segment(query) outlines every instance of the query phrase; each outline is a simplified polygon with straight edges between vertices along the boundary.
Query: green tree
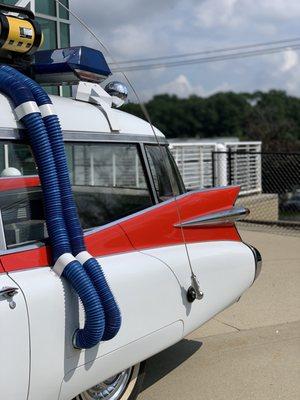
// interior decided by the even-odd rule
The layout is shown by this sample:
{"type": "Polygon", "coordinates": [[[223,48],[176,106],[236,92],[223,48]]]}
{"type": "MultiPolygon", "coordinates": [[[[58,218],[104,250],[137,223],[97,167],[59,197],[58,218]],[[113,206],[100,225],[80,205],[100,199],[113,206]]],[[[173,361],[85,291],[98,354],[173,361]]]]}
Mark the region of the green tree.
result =
{"type": "MultiPolygon", "coordinates": [[[[146,105],[154,125],[170,138],[202,138],[225,137],[237,137],[244,140],[261,140],[265,150],[275,151],[300,151],[300,99],[286,94],[284,91],[270,90],[269,92],[239,93],[228,92],[224,93],[218,93],[206,98],[193,95],[185,99],[180,99],[176,96],[166,94],[154,96],[146,105]]],[[[131,103],[123,106],[123,110],[142,118],[145,118],[139,105],[131,103]]]]}

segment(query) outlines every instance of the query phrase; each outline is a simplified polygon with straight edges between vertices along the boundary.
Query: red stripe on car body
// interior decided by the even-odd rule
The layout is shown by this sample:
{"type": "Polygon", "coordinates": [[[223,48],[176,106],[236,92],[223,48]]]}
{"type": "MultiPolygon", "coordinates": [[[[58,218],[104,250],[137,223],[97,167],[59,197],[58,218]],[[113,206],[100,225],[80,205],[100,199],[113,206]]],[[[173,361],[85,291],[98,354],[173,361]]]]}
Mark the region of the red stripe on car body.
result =
{"type": "Polygon", "coordinates": [[[186,220],[214,212],[226,210],[232,207],[239,193],[239,187],[229,187],[227,188],[215,189],[203,191],[190,192],[171,201],[163,203],[144,212],[133,216],[125,221],[120,222],[121,227],[124,229],[134,247],[139,250],[143,249],[174,245],[179,244],[183,242],[183,234],[186,243],[229,240],[230,241],[240,241],[240,237],[235,227],[234,223],[202,227],[197,227],[185,229],[176,228],[175,225],[186,220]]]}
{"type": "Polygon", "coordinates": [[[38,176],[34,176],[26,177],[22,176],[20,177],[16,176],[18,177],[4,178],[0,178],[0,192],[10,190],[21,189],[33,187],[36,187],[40,185],[40,181],[38,176]]]}
{"type": "MultiPolygon", "coordinates": [[[[201,227],[191,227],[187,229],[178,228],[175,225],[186,220],[214,212],[226,210],[234,204],[239,192],[239,187],[227,187],[229,188],[216,189],[187,193],[175,199],[157,205],[100,229],[86,234],[85,239],[88,251],[94,256],[104,256],[145,249],[182,244],[184,240],[188,243],[211,241],[241,241],[234,223],[201,227]]],[[[52,261],[50,248],[43,246],[32,249],[12,252],[0,256],[0,260],[6,272],[52,265],[52,261]]]]}
{"type": "Polygon", "coordinates": [[[0,274],[5,272],[5,271],[2,264],[1,259],[0,260],[0,274]]]}
{"type": "MultiPolygon", "coordinates": [[[[133,248],[130,242],[120,227],[116,224],[107,228],[102,229],[97,232],[89,234],[85,238],[87,249],[93,256],[104,256],[126,252],[133,251],[133,248]]],[[[35,248],[22,251],[22,250],[10,253],[0,256],[0,260],[6,272],[9,272],[24,269],[32,269],[32,268],[49,266],[53,265],[50,247],[45,246],[35,248]]]]}

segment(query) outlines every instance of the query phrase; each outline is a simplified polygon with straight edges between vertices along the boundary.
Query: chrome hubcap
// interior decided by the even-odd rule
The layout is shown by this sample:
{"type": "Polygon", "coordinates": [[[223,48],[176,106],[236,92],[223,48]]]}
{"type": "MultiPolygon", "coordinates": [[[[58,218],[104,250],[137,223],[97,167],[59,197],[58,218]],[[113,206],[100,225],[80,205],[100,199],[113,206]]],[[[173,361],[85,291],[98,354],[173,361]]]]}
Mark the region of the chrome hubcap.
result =
{"type": "Polygon", "coordinates": [[[85,392],[81,395],[83,400],[103,400],[101,399],[110,400],[119,400],[123,394],[126,388],[131,376],[133,368],[130,368],[108,379],[103,382],[96,385],[85,392]]]}

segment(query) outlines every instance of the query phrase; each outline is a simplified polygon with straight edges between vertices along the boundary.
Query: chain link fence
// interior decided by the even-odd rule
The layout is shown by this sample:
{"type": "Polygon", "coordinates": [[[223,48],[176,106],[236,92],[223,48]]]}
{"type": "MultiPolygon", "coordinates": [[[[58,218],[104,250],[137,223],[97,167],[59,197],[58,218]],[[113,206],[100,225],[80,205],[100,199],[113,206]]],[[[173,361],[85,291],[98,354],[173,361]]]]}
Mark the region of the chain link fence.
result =
{"type": "MultiPolygon", "coordinates": [[[[300,234],[300,153],[273,153],[232,151],[230,150],[226,152],[213,152],[212,154],[214,169],[216,171],[214,175],[220,175],[220,169],[224,168],[223,173],[224,179],[228,185],[240,185],[242,194],[238,199],[237,203],[249,208],[251,212],[243,224],[259,226],[262,228],[275,231],[287,229],[294,234],[300,234]],[[260,189],[248,194],[243,188],[249,187],[249,182],[260,189]],[[249,165],[256,166],[256,171],[249,169],[249,165]]],[[[215,179],[213,187],[218,184],[215,179]]]]}

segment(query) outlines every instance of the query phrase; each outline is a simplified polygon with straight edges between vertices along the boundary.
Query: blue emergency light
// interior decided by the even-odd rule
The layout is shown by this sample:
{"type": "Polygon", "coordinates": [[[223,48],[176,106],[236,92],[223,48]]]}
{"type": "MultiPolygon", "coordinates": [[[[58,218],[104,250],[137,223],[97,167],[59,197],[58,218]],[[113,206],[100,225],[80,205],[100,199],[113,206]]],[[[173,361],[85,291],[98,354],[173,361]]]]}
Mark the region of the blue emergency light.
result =
{"type": "Polygon", "coordinates": [[[111,75],[111,71],[102,53],[99,51],[84,46],[60,49],[39,51],[35,54],[35,61],[32,66],[34,78],[38,82],[44,85],[76,85],[81,81],[85,81],[97,83],[101,82],[111,75]]]}

